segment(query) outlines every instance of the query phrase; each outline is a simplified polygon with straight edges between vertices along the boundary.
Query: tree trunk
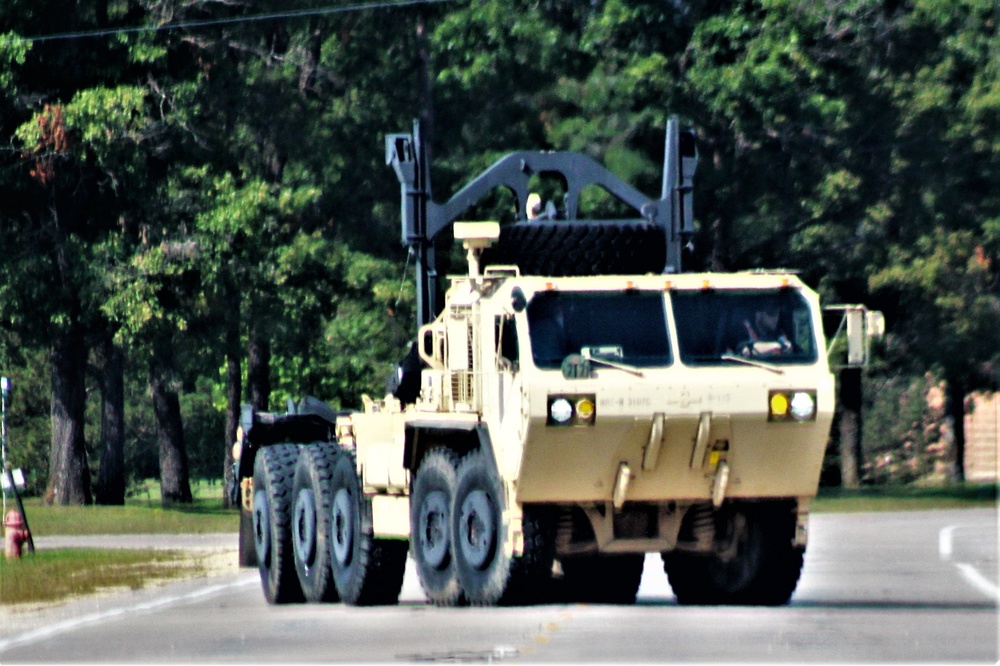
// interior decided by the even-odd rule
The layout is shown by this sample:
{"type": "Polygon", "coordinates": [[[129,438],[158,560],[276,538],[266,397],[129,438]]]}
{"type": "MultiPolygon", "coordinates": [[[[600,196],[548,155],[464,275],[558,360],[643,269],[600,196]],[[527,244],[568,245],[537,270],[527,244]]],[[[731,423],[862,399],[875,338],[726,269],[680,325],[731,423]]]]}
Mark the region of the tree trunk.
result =
{"type": "Polygon", "coordinates": [[[184,441],[182,421],[177,393],[170,388],[166,367],[163,363],[163,350],[158,350],[152,364],[150,382],[153,399],[159,455],[161,488],[161,501],[164,507],[179,503],[191,503],[193,500],[190,488],[187,454],[184,441]]]}
{"type": "Polygon", "coordinates": [[[268,411],[270,390],[270,341],[255,329],[251,329],[249,341],[248,366],[248,392],[249,402],[256,411],[268,411]]]}
{"type": "Polygon", "coordinates": [[[51,412],[52,432],[50,458],[50,476],[44,499],[47,504],[68,505],[86,505],[92,503],[91,482],[84,437],[85,403],[85,377],[86,351],[83,328],[75,317],[71,317],[71,322],[54,330],[50,359],[52,368],[52,389],[51,412]]]}
{"type": "Polygon", "coordinates": [[[861,448],[862,370],[858,368],[846,368],[840,371],[838,390],[840,410],[839,429],[839,438],[841,469],[841,485],[846,488],[860,488],[861,448]]]}
{"type": "Polygon", "coordinates": [[[224,481],[223,504],[224,508],[234,508],[228,490],[235,481],[234,458],[232,448],[236,440],[236,435],[240,420],[242,387],[241,372],[241,356],[239,326],[238,317],[233,317],[232,321],[228,322],[225,339],[226,351],[227,379],[226,383],[227,403],[224,448],[224,481]]]}
{"type": "Polygon", "coordinates": [[[125,427],[124,412],[124,354],[120,347],[114,344],[110,333],[104,340],[104,365],[101,386],[102,393],[101,452],[100,467],[96,492],[96,503],[103,505],[124,505],[126,482],[124,451],[125,427]]]}
{"type": "Polygon", "coordinates": [[[953,434],[954,442],[954,468],[953,479],[960,483],[965,481],[965,409],[966,387],[964,379],[955,377],[949,377],[946,382],[947,390],[946,408],[953,434]]]}

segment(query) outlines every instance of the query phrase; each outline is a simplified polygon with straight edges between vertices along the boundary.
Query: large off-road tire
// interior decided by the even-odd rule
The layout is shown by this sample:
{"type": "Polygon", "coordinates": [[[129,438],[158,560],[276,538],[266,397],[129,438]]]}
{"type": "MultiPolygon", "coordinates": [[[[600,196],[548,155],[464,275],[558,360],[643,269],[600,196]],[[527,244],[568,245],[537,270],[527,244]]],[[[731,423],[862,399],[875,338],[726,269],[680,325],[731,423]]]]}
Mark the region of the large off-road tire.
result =
{"type": "Polygon", "coordinates": [[[256,455],[254,471],[253,527],[259,572],[265,597],[270,604],[301,602],[304,598],[295,568],[293,553],[291,521],[293,478],[299,450],[297,445],[283,444],[264,447],[256,455]]]}
{"type": "Polygon", "coordinates": [[[591,555],[568,557],[561,560],[565,590],[568,601],[586,603],[613,604],[634,604],[640,584],[645,556],[638,554],[591,555]]]}
{"type": "Polygon", "coordinates": [[[551,600],[555,593],[552,576],[554,560],[557,514],[555,508],[544,505],[524,505],[522,509],[522,532],[524,544],[524,552],[512,559],[506,590],[500,600],[502,605],[520,605],[546,602],[551,600]]]}
{"type": "Polygon", "coordinates": [[[253,512],[245,510],[241,505],[239,508],[240,517],[238,551],[238,562],[240,567],[254,567],[258,566],[253,523],[253,512]]]}
{"type": "Polygon", "coordinates": [[[339,445],[327,442],[317,442],[301,448],[293,482],[292,535],[293,553],[296,571],[305,599],[311,602],[336,602],[338,598],[330,567],[330,550],[329,546],[332,498],[331,483],[334,463],[339,445]]]}
{"type": "Polygon", "coordinates": [[[493,463],[481,449],[466,455],[457,469],[457,478],[451,518],[451,532],[458,580],[468,603],[472,605],[492,605],[498,602],[506,589],[511,567],[511,557],[505,554],[504,541],[506,534],[502,519],[505,500],[503,487],[493,463]]]}
{"type": "Polygon", "coordinates": [[[715,518],[722,531],[723,552],[710,554],[682,552],[663,553],[664,568],[679,603],[687,605],[782,605],[788,602],[799,580],[804,556],[804,548],[794,546],[795,517],[788,502],[745,506],[727,510],[715,518]]]}
{"type": "Polygon", "coordinates": [[[524,274],[556,276],[662,273],[666,262],[666,248],[664,232],[660,226],[646,222],[584,222],[562,221],[529,221],[502,226],[497,245],[484,253],[483,264],[516,264],[524,274]]]}
{"type": "Polygon", "coordinates": [[[405,572],[407,545],[405,540],[375,539],[373,531],[371,503],[363,494],[353,452],[344,451],[339,454],[333,468],[331,485],[333,494],[331,520],[330,558],[334,579],[341,599],[346,603],[354,605],[381,605],[397,603],[405,572]]]}
{"type": "Polygon", "coordinates": [[[456,483],[456,456],[449,450],[437,447],[426,454],[416,474],[410,499],[411,521],[411,535],[410,546],[422,589],[430,602],[439,606],[455,606],[463,600],[456,570],[451,534],[451,511],[456,483]]]}

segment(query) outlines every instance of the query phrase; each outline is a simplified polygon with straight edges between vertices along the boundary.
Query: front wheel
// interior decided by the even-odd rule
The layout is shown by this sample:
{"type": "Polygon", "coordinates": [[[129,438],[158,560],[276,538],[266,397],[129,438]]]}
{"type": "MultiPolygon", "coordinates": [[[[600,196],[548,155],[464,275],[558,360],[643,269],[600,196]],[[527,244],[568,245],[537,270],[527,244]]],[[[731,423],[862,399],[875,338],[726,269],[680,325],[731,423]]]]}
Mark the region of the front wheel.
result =
{"type": "Polygon", "coordinates": [[[334,580],[341,599],[346,603],[354,605],[380,605],[397,603],[405,572],[407,544],[404,540],[375,539],[374,535],[370,501],[363,495],[353,452],[345,452],[339,455],[333,468],[331,485],[332,493],[330,556],[334,580]]]}
{"type": "Polygon", "coordinates": [[[712,554],[677,552],[663,553],[664,568],[679,603],[687,605],[782,605],[788,602],[797,585],[804,559],[804,548],[794,546],[795,516],[789,503],[774,503],[733,508],[717,514],[715,548],[712,554]]]}
{"type": "Polygon", "coordinates": [[[497,472],[483,451],[479,450],[467,455],[459,465],[452,514],[452,537],[454,541],[455,562],[459,581],[469,603],[475,605],[492,605],[498,602],[505,591],[511,568],[511,557],[505,554],[504,541],[506,531],[503,526],[504,491],[497,472]]]}
{"type": "Polygon", "coordinates": [[[422,589],[430,602],[439,606],[455,606],[461,601],[461,589],[456,571],[451,540],[450,517],[456,482],[456,457],[450,450],[438,448],[429,452],[424,458],[415,476],[410,500],[411,516],[411,550],[422,589]]]}
{"type": "Polygon", "coordinates": [[[574,602],[608,604],[634,604],[640,584],[645,558],[644,554],[632,554],[592,555],[569,557],[561,560],[566,591],[569,600],[574,602]]]}

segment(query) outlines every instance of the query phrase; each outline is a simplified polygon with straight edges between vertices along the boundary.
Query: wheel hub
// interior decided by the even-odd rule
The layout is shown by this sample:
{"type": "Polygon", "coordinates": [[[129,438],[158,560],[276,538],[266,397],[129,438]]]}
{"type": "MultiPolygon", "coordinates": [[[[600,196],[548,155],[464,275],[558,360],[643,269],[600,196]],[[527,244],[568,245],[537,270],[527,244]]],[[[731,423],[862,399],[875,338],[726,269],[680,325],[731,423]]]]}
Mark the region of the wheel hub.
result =
{"type": "Polygon", "coordinates": [[[352,499],[349,492],[343,488],[339,488],[336,493],[333,502],[333,541],[332,548],[335,561],[342,566],[348,565],[352,558],[354,535],[354,512],[352,499]]]}
{"type": "Polygon", "coordinates": [[[298,494],[295,502],[293,524],[293,545],[296,556],[308,569],[314,562],[315,556],[316,512],[314,493],[309,489],[304,488],[298,494]]]}
{"type": "Polygon", "coordinates": [[[435,491],[428,494],[420,508],[417,541],[425,562],[435,569],[442,569],[446,565],[449,544],[448,531],[448,517],[447,495],[441,491],[435,491]]]}
{"type": "Polygon", "coordinates": [[[253,523],[254,543],[258,562],[262,564],[268,564],[270,552],[269,505],[266,492],[262,489],[255,492],[253,499],[253,523]]]}
{"type": "Polygon", "coordinates": [[[469,564],[478,569],[484,569],[492,559],[496,538],[496,525],[494,517],[493,505],[488,494],[481,490],[474,490],[467,495],[462,502],[459,526],[459,539],[463,556],[469,564]]]}

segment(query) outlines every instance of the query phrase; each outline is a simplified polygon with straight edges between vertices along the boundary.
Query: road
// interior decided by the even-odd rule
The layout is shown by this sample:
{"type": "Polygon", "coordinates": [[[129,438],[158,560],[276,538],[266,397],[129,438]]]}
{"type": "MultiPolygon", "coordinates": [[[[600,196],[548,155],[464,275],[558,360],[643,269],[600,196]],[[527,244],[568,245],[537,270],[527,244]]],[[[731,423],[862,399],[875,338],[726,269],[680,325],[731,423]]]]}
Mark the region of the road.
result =
{"type": "Polygon", "coordinates": [[[28,615],[34,624],[28,627],[24,616],[0,626],[0,660],[3,664],[57,662],[145,663],[164,662],[249,662],[253,663],[449,661],[574,662],[783,662],[787,663],[954,662],[996,663],[998,659],[998,561],[997,510],[988,509],[816,515],[812,518],[810,544],[800,585],[790,605],[781,608],[685,607],[676,605],[656,555],[648,557],[638,602],[633,606],[545,605],[524,608],[442,609],[426,606],[412,567],[408,570],[399,607],[353,608],[339,604],[272,607],[264,603],[256,572],[248,570],[84,602],[28,615]]]}

